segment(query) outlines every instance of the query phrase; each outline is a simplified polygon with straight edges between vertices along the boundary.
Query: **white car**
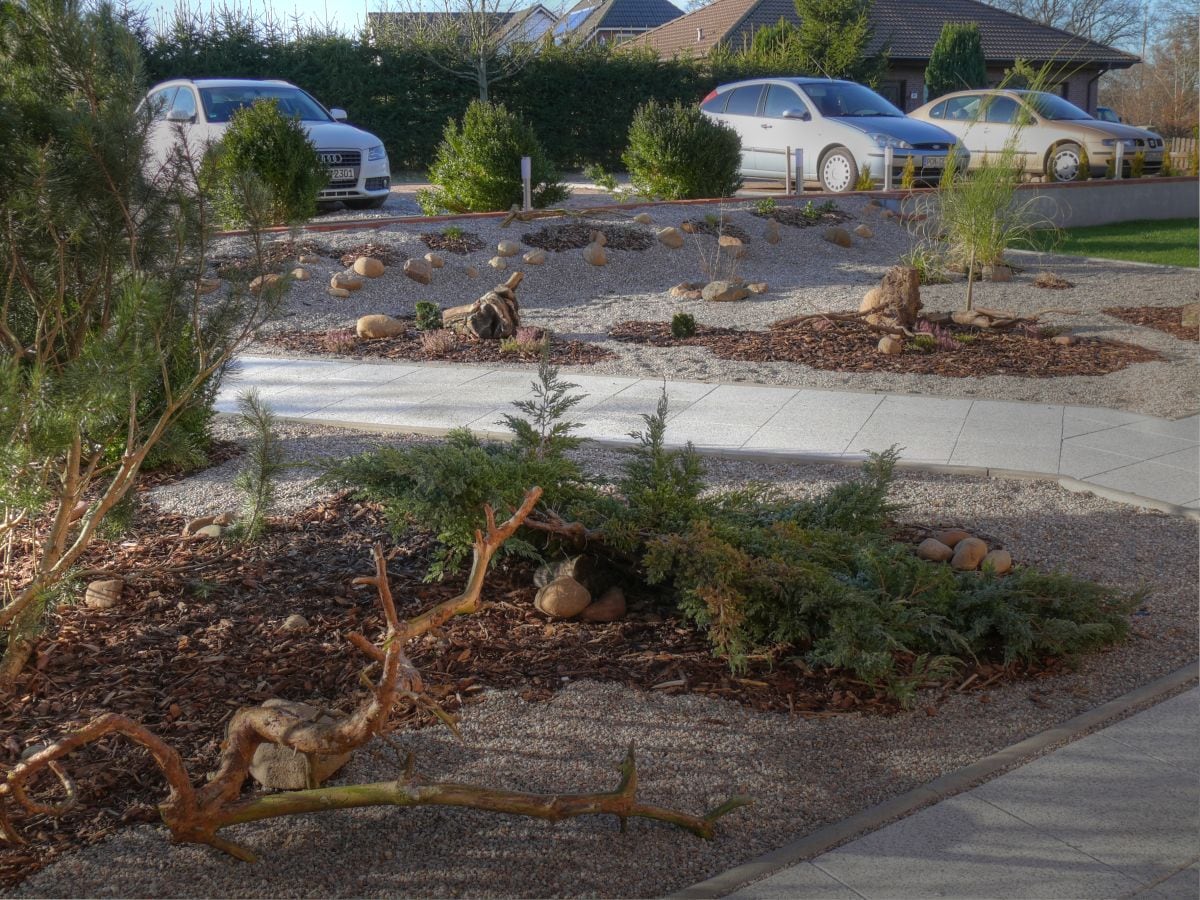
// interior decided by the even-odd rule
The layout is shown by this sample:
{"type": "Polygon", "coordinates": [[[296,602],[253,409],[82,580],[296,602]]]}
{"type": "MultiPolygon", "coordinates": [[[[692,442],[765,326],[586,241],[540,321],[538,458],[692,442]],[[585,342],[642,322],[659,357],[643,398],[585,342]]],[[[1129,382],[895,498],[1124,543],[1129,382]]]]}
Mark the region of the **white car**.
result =
{"type": "Polygon", "coordinates": [[[234,112],[264,98],[274,100],[284,113],[299,118],[329,172],[329,182],[318,194],[318,202],[324,204],[340,201],[353,209],[381,208],[390,193],[390,169],[386,149],[378,137],[346,123],[346,111],[336,108],[329,110],[304,91],[288,82],[244,79],[177,79],[156,85],[148,93],[145,102],[152,111],[153,121],[149,135],[149,152],[160,165],[169,157],[181,127],[192,152],[201,152],[206,145],[220,141],[234,112]]]}
{"type": "MultiPolygon", "coordinates": [[[[841,192],[854,190],[860,174],[870,167],[871,178],[882,184],[886,147],[893,149],[893,183],[898,185],[909,156],[913,158],[918,181],[939,180],[949,154],[955,151],[955,136],[934,125],[911,119],[877,93],[855,82],[818,78],[789,77],[756,79],[723,85],[711,92],[701,103],[701,109],[712,118],[735,128],[742,140],[742,175],[783,180],[788,147],[803,150],[803,181],[818,181],[826,191],[841,192]]],[[[958,148],[964,166],[968,157],[964,149],[958,148]]]]}

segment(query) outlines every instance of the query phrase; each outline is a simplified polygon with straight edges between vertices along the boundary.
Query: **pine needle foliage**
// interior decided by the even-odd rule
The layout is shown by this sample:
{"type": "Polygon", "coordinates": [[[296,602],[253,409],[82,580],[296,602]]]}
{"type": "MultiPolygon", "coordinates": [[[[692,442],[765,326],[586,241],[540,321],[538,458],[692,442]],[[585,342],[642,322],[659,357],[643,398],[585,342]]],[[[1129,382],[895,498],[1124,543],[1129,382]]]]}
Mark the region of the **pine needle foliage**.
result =
{"type": "MultiPolygon", "coordinates": [[[[444,445],[379,450],[335,466],[331,476],[384,503],[394,528],[435,529],[446,548],[429,575],[439,577],[460,565],[469,547],[479,504],[490,501],[499,509],[514,504],[526,484],[544,486],[543,511],[588,529],[588,551],[670,604],[708,636],[715,652],[740,672],[754,659],[793,653],[810,665],[846,671],[907,704],[921,686],[948,678],[963,663],[974,660],[1027,661],[1070,655],[1116,641],[1124,635],[1131,603],[1109,588],[1021,568],[1002,578],[990,573],[962,573],[917,559],[911,546],[894,540],[887,527],[896,508],[888,497],[898,453],[893,449],[872,456],[859,475],[814,498],[794,499],[761,484],[717,492],[706,489],[703,461],[693,447],[670,448],[666,442],[669,408],[665,392],[653,413],[645,415],[620,476],[608,485],[588,480],[564,452],[575,444],[554,427],[574,404],[553,369],[544,364],[535,398],[521,405],[527,418],[507,418],[517,438],[511,445],[483,444],[465,431],[453,433],[444,445]]],[[[533,557],[563,538],[535,527],[521,532],[515,550],[533,557]]]]}
{"type": "Polygon", "coordinates": [[[243,510],[239,525],[240,536],[246,541],[256,541],[266,532],[266,519],[275,500],[277,481],[285,468],[283,450],[275,433],[276,419],[268,406],[262,401],[257,392],[252,390],[239,396],[239,422],[250,430],[251,436],[246,462],[235,480],[235,487],[243,494],[243,510]]]}

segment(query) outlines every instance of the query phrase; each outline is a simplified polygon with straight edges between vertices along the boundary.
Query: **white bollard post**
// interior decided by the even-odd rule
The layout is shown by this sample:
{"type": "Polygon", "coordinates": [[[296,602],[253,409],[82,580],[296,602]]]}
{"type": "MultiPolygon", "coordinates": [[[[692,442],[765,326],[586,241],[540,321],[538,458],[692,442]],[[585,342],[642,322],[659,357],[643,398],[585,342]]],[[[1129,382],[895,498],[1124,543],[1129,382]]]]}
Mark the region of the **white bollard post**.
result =
{"type": "Polygon", "coordinates": [[[526,212],[532,209],[531,177],[531,158],[527,156],[521,157],[521,176],[523,184],[523,208],[526,212]]]}
{"type": "Polygon", "coordinates": [[[888,146],[884,150],[884,167],[883,190],[888,191],[892,191],[893,185],[894,147],[888,146]]]}
{"type": "Polygon", "coordinates": [[[792,194],[793,175],[792,168],[792,149],[789,144],[785,150],[785,173],[784,193],[787,197],[792,194]]]}
{"type": "Polygon", "coordinates": [[[791,152],[794,160],[793,170],[795,177],[795,193],[799,195],[803,194],[805,181],[804,180],[803,151],[800,147],[791,152]]]}
{"type": "Polygon", "coordinates": [[[1114,179],[1121,179],[1123,176],[1122,170],[1123,170],[1124,142],[1119,139],[1115,146],[1114,169],[1114,179]]]}

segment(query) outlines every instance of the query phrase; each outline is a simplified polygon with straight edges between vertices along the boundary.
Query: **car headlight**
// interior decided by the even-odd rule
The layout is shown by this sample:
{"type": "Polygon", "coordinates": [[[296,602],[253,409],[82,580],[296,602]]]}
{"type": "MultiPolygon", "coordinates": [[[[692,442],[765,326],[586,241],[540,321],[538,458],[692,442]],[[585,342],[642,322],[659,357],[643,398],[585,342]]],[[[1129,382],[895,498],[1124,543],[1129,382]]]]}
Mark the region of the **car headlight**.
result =
{"type": "Polygon", "coordinates": [[[367,156],[368,161],[376,161],[386,159],[387,155],[384,145],[381,144],[369,149],[367,156]]]}
{"type": "Polygon", "coordinates": [[[885,148],[889,146],[895,149],[912,149],[912,145],[901,139],[889,135],[878,133],[874,133],[867,136],[874,141],[878,147],[885,148]]]}

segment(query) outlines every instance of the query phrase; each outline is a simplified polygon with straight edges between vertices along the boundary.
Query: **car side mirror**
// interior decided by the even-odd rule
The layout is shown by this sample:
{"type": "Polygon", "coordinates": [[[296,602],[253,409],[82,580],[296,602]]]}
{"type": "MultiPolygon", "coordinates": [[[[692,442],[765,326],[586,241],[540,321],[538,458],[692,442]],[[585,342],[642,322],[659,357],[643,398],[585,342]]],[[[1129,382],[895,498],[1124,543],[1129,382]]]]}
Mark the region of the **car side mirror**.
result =
{"type": "Polygon", "coordinates": [[[811,115],[806,109],[792,108],[793,109],[788,109],[783,112],[783,118],[788,119],[794,119],[802,121],[811,121],[811,115]]]}
{"type": "Polygon", "coordinates": [[[347,120],[348,116],[345,110],[341,108],[331,108],[330,113],[331,117],[336,121],[343,122],[347,120]]]}
{"type": "Polygon", "coordinates": [[[195,122],[195,115],[192,113],[188,113],[183,110],[171,109],[166,116],[167,121],[173,123],[183,123],[190,124],[195,122]]]}

